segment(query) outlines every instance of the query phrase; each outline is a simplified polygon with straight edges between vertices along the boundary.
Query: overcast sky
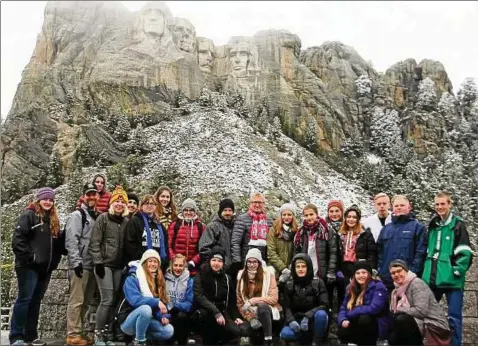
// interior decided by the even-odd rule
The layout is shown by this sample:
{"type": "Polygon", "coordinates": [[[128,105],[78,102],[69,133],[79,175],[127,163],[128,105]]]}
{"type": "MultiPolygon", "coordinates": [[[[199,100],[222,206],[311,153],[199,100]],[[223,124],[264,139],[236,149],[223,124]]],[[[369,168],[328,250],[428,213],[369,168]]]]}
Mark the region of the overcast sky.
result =
{"type": "MultiPolygon", "coordinates": [[[[390,2],[386,1],[368,2],[311,2],[305,1],[249,2],[183,1],[171,2],[167,1],[173,16],[187,18],[195,25],[197,34],[212,39],[216,45],[226,44],[230,36],[249,36],[263,29],[286,29],[298,35],[302,41],[302,49],[321,45],[324,41],[337,40],[354,47],[365,60],[372,62],[375,69],[383,72],[394,63],[409,58],[419,61],[425,58],[437,60],[443,63],[453,84],[455,93],[465,77],[473,77],[478,81],[478,1],[460,2],[390,2]]],[[[6,116],[10,108],[22,72],[33,52],[37,36],[41,29],[46,1],[1,1],[1,113],[6,116]]],[[[121,1],[132,11],[138,11],[147,1],[121,1]]]]}

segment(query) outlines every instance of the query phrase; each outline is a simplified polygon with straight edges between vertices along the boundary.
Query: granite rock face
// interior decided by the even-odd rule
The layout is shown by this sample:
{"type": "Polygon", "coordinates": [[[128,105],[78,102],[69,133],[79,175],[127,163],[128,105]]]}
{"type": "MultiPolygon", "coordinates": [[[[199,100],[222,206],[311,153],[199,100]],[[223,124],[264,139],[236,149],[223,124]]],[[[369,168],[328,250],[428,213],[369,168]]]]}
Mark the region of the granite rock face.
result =
{"type": "MultiPolygon", "coordinates": [[[[53,152],[59,151],[64,173],[69,173],[79,136],[91,138],[80,125],[92,123],[94,119],[124,114],[129,117],[154,115],[159,101],[173,104],[179,94],[193,100],[199,97],[202,89],[241,94],[250,109],[266,109],[268,114],[278,116],[286,134],[301,144],[307,142],[307,131],[313,127],[313,146],[325,151],[336,152],[346,137],[357,131],[368,134],[370,105],[375,101],[393,108],[404,109],[412,102],[420,80],[428,76],[435,82],[438,94],[453,91],[443,65],[426,59],[418,64],[412,59],[395,64],[382,75],[376,72],[353,48],[338,42],[329,42],[301,51],[301,39],[286,30],[263,30],[250,37],[232,37],[225,46],[217,46],[209,39],[196,36],[195,26],[188,19],[175,17],[164,2],[149,2],[139,12],[131,13],[120,2],[49,1],[46,7],[44,22],[32,57],[25,69],[1,135],[3,163],[4,200],[8,200],[13,182],[22,193],[42,183],[53,152]],[[357,95],[356,79],[366,75],[372,82],[370,95],[357,95]],[[23,177],[21,184],[13,178],[21,173],[23,177]]],[[[405,132],[412,136],[421,131],[425,141],[439,139],[442,135],[433,127],[405,124],[405,132]]],[[[107,146],[106,162],[114,162],[122,155],[110,153],[115,144],[97,133],[95,146],[107,146]]]]}

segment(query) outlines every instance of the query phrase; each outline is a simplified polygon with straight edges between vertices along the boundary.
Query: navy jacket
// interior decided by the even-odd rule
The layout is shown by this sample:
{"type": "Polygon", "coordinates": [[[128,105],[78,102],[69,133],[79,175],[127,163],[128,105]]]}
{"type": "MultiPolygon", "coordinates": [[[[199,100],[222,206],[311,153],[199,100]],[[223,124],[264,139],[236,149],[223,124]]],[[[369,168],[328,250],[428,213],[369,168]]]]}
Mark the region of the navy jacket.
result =
{"type": "Polygon", "coordinates": [[[420,276],[422,272],[427,249],[427,238],[426,227],[415,219],[414,214],[410,214],[398,216],[392,215],[392,222],[384,226],[380,234],[377,242],[378,248],[378,272],[380,277],[387,287],[392,288],[393,284],[389,271],[389,265],[393,260],[398,259],[404,260],[408,265],[410,270],[420,276]]]}

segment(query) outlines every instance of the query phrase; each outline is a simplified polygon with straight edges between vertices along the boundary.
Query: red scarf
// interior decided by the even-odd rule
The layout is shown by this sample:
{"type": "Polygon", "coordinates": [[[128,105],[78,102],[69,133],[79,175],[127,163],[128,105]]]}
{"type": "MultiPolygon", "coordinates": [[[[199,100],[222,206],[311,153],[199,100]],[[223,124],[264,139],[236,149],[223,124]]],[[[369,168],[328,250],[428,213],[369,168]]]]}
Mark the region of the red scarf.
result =
{"type": "Polygon", "coordinates": [[[265,213],[256,213],[250,209],[249,209],[247,213],[252,219],[252,223],[249,234],[250,240],[254,243],[259,243],[257,244],[250,244],[253,245],[259,245],[266,246],[267,235],[269,229],[267,221],[267,217],[265,213]]]}

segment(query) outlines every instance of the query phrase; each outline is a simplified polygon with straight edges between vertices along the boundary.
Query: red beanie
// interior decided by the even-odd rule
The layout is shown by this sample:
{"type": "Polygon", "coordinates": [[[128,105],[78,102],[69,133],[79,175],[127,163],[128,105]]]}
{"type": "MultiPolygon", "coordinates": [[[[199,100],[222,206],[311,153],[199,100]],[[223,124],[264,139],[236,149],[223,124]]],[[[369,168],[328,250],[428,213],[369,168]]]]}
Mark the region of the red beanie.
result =
{"type": "Polygon", "coordinates": [[[340,209],[343,214],[344,210],[344,206],[341,200],[332,200],[328,202],[327,206],[327,210],[328,212],[331,207],[336,207],[340,209]]]}

